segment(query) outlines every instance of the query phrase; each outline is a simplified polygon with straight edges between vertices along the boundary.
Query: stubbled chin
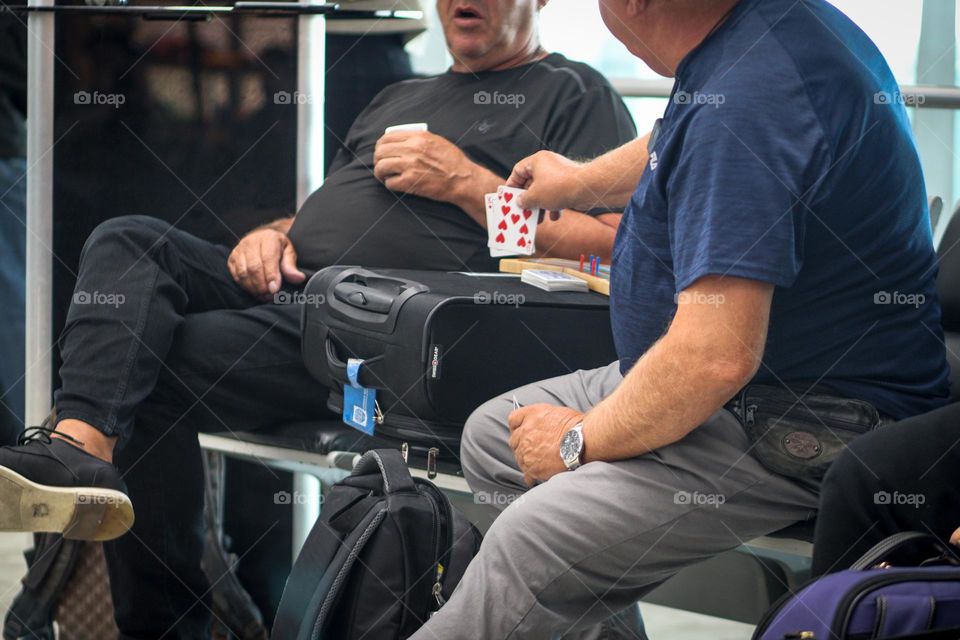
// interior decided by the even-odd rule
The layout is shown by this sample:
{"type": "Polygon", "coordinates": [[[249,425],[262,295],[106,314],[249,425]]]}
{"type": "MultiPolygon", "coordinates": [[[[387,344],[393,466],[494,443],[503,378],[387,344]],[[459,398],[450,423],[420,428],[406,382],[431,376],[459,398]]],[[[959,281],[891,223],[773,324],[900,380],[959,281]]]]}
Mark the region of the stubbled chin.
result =
{"type": "Polygon", "coordinates": [[[448,41],[448,45],[451,52],[456,58],[472,58],[483,55],[488,50],[489,46],[485,39],[479,36],[466,35],[462,34],[454,34],[448,41]]]}

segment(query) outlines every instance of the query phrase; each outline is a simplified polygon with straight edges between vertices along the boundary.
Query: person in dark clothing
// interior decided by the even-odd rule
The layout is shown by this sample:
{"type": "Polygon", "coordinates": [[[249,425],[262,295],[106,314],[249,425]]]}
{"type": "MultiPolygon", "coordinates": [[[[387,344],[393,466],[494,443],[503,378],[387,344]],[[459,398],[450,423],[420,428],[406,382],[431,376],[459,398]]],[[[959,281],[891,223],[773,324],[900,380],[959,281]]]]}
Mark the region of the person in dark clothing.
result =
{"type": "Polygon", "coordinates": [[[0,346],[0,445],[14,443],[22,430],[24,409],[25,300],[26,126],[26,27],[21,17],[11,13],[0,13],[0,326],[4,328],[0,346]]]}
{"type": "Polygon", "coordinates": [[[875,544],[896,533],[914,531],[935,535],[945,542],[960,542],[960,493],[957,486],[957,471],[960,467],[960,404],[952,404],[925,415],[905,420],[856,439],[830,468],[822,484],[819,513],[816,526],[812,573],[816,576],[846,569],[875,544]]]}
{"type": "MultiPolygon", "coordinates": [[[[234,249],[211,244],[150,217],[127,216],[105,222],[88,238],[81,259],[78,281],[61,340],[61,386],[55,397],[56,422],[31,431],[24,446],[0,449],[0,530],[65,530],[70,537],[109,539],[107,554],[118,624],[124,638],[202,638],[209,630],[208,583],[201,570],[203,481],[197,430],[239,430],[325,415],[325,391],[310,378],[301,359],[297,295],[308,270],[349,261],[371,267],[418,267],[483,271],[495,267],[487,248],[482,196],[504,182],[514,161],[544,147],[580,157],[593,157],[635,138],[636,130],[622,101],[603,76],[587,66],[541,50],[537,36],[538,0],[490,0],[462,5],[440,0],[438,7],[455,65],[446,74],[389,86],[358,118],[323,187],[311,196],[295,216],[250,232],[234,249]],[[426,121],[431,131],[383,134],[387,126],[426,121]],[[484,94],[514,96],[508,103],[477,99],[484,94]],[[31,496],[43,498],[42,514],[29,509],[31,496]]],[[[558,221],[546,221],[538,231],[537,243],[553,255],[610,254],[619,213],[597,209],[588,214],[569,211],[558,221]]]]}

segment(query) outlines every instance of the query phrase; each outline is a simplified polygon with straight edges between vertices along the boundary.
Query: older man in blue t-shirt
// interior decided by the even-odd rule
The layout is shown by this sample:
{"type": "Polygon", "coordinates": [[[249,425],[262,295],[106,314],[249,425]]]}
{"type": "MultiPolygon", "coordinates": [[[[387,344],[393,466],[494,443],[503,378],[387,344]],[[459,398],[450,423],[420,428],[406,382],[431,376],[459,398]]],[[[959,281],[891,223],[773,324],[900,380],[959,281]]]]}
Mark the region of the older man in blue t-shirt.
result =
{"type": "Polygon", "coordinates": [[[475,493],[523,495],[523,500],[491,499],[490,504],[510,504],[496,520],[456,594],[417,635],[415,640],[551,638],[587,627],[624,608],[683,567],[814,515],[817,505],[819,441],[807,436],[844,427],[823,407],[856,400],[862,429],[935,409],[947,401],[948,375],[934,283],[937,270],[920,164],[896,82],[880,52],[861,30],[825,0],[599,0],[606,24],[631,52],[676,83],[666,113],[650,135],[583,165],[544,151],[517,164],[510,182],[529,188],[524,204],[555,210],[627,205],[615,246],[611,288],[612,322],[620,362],[530,385],[514,393],[523,408],[511,412],[513,392],[483,405],[468,421],[462,450],[465,475],[475,493]],[[787,445],[783,468],[764,463],[748,432],[757,406],[729,402],[748,384],[763,384],[759,410],[812,424],[787,445]]]}

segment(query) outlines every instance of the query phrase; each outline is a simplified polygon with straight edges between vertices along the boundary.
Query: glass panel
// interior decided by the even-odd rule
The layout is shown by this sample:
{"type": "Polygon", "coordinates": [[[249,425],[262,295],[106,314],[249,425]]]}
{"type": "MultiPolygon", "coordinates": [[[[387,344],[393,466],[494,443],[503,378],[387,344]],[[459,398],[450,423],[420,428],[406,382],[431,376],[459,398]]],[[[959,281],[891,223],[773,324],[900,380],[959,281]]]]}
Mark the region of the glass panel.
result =
{"type": "Polygon", "coordinates": [[[597,0],[552,0],[541,12],[541,39],[548,50],[562,53],[570,58],[590,64],[611,78],[622,77],[649,79],[662,79],[643,62],[628,52],[622,44],[611,35],[602,21],[597,0]]]}
{"type": "Polygon", "coordinates": [[[130,16],[95,16],[68,14],[56,18],[55,134],[53,199],[54,203],[54,331],[58,334],[72,292],[82,244],[96,225],[117,215],[140,214],[157,217],[208,240],[233,245],[241,235],[261,223],[295,212],[296,160],[296,110],[289,100],[278,99],[276,94],[296,90],[296,19],[245,16],[215,17],[209,21],[149,21],[130,16]]]}
{"type": "MultiPolygon", "coordinates": [[[[542,38],[547,48],[593,65],[610,77],[626,77],[648,79],[661,78],[642,62],[633,56],[611,35],[602,22],[596,0],[552,0],[542,12],[542,38]]],[[[917,54],[921,22],[922,0],[832,0],[834,5],[854,20],[877,44],[886,57],[901,83],[912,84],[917,82],[917,54]]]]}
{"type": "Polygon", "coordinates": [[[652,130],[654,122],[664,114],[668,101],[666,98],[626,98],[625,102],[634,119],[639,135],[644,135],[652,130]]]}
{"type": "Polygon", "coordinates": [[[922,0],[832,0],[830,1],[862,28],[878,46],[901,84],[914,84],[918,83],[917,74],[918,44],[920,40],[921,23],[923,4],[922,0]]]}

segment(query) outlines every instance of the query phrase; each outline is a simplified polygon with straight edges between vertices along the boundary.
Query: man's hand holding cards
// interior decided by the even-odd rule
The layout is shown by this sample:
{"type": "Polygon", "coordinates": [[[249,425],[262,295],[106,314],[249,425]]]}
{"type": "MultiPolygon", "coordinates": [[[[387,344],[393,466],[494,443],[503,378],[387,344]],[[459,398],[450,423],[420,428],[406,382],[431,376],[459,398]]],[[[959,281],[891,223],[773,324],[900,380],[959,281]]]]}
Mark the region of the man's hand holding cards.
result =
{"type": "Polygon", "coordinates": [[[518,201],[523,189],[500,186],[496,194],[487,194],[485,198],[487,226],[488,232],[488,244],[492,258],[512,255],[534,255],[536,233],[540,215],[540,209],[524,209],[520,207],[518,201]]]}

